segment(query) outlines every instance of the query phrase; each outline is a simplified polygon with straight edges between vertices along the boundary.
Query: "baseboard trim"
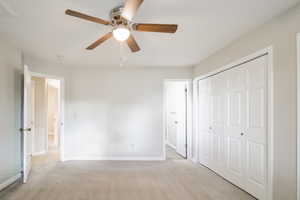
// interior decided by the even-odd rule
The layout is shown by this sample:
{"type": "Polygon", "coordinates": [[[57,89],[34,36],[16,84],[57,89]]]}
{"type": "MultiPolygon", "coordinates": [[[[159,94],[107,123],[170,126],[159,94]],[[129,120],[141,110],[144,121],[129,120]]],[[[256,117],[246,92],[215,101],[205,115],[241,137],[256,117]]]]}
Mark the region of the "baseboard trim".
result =
{"type": "Polygon", "coordinates": [[[21,173],[18,174],[8,179],[2,183],[0,185],[0,191],[1,191],[15,182],[22,177],[21,173]]]}
{"type": "Polygon", "coordinates": [[[46,151],[42,151],[40,152],[32,153],[32,156],[37,156],[46,154],[46,151]]]}
{"type": "Polygon", "coordinates": [[[166,146],[167,145],[175,150],[176,150],[176,146],[175,146],[168,142],[166,142],[166,146]]]}
{"type": "Polygon", "coordinates": [[[74,156],[72,157],[64,157],[64,161],[74,161],[78,160],[95,161],[161,161],[165,160],[162,155],[162,157],[107,157],[89,156],[74,156]]]}
{"type": "Polygon", "coordinates": [[[199,163],[198,162],[196,158],[191,158],[191,161],[195,164],[199,163]]]}

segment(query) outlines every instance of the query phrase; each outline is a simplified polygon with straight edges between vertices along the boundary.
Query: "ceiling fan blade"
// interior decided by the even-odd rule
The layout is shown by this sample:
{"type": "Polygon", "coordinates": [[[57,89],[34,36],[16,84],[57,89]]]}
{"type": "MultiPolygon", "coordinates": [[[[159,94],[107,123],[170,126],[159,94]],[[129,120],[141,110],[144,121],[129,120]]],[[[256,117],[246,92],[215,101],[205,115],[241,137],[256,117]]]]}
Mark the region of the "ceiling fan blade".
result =
{"type": "Polygon", "coordinates": [[[126,0],[126,1],[123,12],[122,13],[122,17],[126,19],[131,21],[132,19],[135,15],[137,11],[143,2],[143,0],[126,0]]]}
{"type": "Polygon", "coordinates": [[[135,23],[137,24],[133,24],[133,29],[137,31],[150,32],[170,33],[175,33],[177,31],[178,27],[178,25],[172,24],[149,24],[135,23]]]}
{"type": "Polygon", "coordinates": [[[136,41],[132,35],[131,34],[127,40],[127,43],[132,52],[135,52],[140,51],[140,47],[138,45],[136,41]]]}
{"type": "Polygon", "coordinates": [[[92,50],[94,49],[104,42],[112,37],[112,33],[110,33],[112,32],[108,33],[92,44],[88,47],[87,46],[87,50],[92,50]]]}
{"type": "Polygon", "coordinates": [[[108,25],[111,23],[107,21],[99,18],[87,15],[76,11],[71,10],[67,9],[65,13],[68,15],[76,17],[90,21],[94,22],[99,24],[108,25]]]}

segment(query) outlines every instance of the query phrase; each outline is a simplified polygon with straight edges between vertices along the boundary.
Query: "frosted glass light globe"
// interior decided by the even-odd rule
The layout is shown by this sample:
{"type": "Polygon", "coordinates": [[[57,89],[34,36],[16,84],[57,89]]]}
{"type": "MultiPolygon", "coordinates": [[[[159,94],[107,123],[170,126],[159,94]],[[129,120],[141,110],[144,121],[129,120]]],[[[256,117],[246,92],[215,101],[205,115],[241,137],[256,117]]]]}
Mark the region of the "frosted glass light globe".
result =
{"type": "Polygon", "coordinates": [[[130,31],[126,28],[123,27],[119,27],[113,30],[113,37],[118,41],[122,42],[128,39],[130,35],[130,31]]]}

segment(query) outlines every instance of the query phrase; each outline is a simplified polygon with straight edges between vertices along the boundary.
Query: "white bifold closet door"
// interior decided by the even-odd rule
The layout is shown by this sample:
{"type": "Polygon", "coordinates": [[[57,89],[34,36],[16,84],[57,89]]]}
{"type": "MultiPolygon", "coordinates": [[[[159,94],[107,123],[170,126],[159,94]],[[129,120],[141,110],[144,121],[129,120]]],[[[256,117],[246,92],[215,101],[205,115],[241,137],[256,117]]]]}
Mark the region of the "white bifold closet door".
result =
{"type": "Polygon", "coordinates": [[[267,56],[263,56],[239,66],[199,81],[199,159],[200,163],[206,166],[259,199],[266,199],[267,149],[267,77],[266,73],[267,65],[267,56]]]}

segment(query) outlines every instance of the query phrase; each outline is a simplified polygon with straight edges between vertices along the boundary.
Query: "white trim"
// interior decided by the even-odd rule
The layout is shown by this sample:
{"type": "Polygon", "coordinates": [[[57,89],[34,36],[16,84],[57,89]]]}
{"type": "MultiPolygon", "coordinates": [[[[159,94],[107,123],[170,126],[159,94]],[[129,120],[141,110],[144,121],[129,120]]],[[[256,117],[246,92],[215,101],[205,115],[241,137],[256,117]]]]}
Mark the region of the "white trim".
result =
{"type": "Polygon", "coordinates": [[[192,155],[192,129],[193,119],[192,108],[193,110],[192,104],[192,100],[193,90],[192,83],[193,83],[192,79],[164,79],[163,82],[163,142],[163,154],[166,161],[166,145],[167,139],[166,134],[167,136],[166,125],[166,99],[166,83],[169,82],[181,82],[179,81],[186,82],[187,84],[187,122],[186,127],[187,125],[187,147],[188,145],[187,152],[187,159],[192,160],[193,160],[192,155]]]}
{"type": "Polygon", "coordinates": [[[70,157],[65,157],[64,161],[100,161],[164,161],[165,159],[165,157],[164,156],[156,157],[111,157],[93,156],[72,156],[70,157]]]}
{"type": "Polygon", "coordinates": [[[193,124],[192,140],[195,140],[195,144],[196,146],[194,147],[195,151],[192,156],[192,161],[195,163],[199,162],[199,142],[198,125],[198,89],[198,80],[194,80],[193,83],[193,117],[192,122],[193,120],[192,126],[193,124]]]}
{"type": "Polygon", "coordinates": [[[166,99],[166,89],[165,80],[163,83],[163,114],[162,112],[163,120],[163,131],[162,129],[163,133],[162,139],[163,143],[162,141],[163,148],[162,146],[163,150],[163,157],[165,161],[167,159],[166,150],[167,134],[167,130],[166,132],[167,128],[166,123],[167,123],[166,119],[166,115],[167,109],[166,111],[167,106],[166,99]]]}
{"type": "Polygon", "coordinates": [[[176,146],[172,144],[167,141],[165,141],[165,144],[174,149],[175,150],[176,150],[176,146]]]}
{"type": "Polygon", "coordinates": [[[33,101],[34,101],[33,104],[31,103],[32,109],[31,107],[31,112],[32,110],[35,112],[31,113],[32,117],[31,116],[33,123],[31,128],[32,130],[31,129],[32,138],[31,140],[32,144],[32,155],[34,154],[35,150],[35,139],[34,141],[35,137],[36,133],[35,134],[36,130],[36,117],[35,110],[36,112],[35,106],[35,102],[36,102],[35,98],[36,90],[36,82],[35,80],[31,80],[31,89],[32,87],[31,95],[31,102],[33,101]],[[33,90],[34,92],[33,94],[32,92],[33,90]]]}
{"type": "MultiPolygon", "coordinates": [[[[240,64],[248,61],[263,55],[266,54],[268,55],[268,65],[267,69],[268,73],[267,77],[268,85],[268,140],[268,148],[267,153],[268,159],[267,163],[268,167],[267,180],[268,184],[266,194],[267,192],[267,200],[273,200],[273,185],[274,187],[273,179],[274,171],[273,173],[274,163],[273,164],[274,156],[274,143],[273,141],[274,137],[274,133],[273,129],[274,125],[274,118],[273,114],[274,110],[274,105],[273,101],[274,95],[273,89],[274,85],[273,81],[274,77],[273,72],[273,48],[271,45],[270,47],[260,50],[248,56],[242,58],[236,61],[219,68],[215,70],[195,78],[193,82],[194,84],[194,93],[199,86],[195,87],[198,83],[198,81],[205,78],[229,69],[240,64]]],[[[193,123],[197,126],[197,120],[194,116],[193,123]]],[[[196,148],[198,148],[198,139],[196,139],[196,148]]],[[[194,131],[196,131],[199,129],[194,127],[194,131]]],[[[193,134],[198,136],[197,132],[193,134]]],[[[197,149],[196,155],[198,155],[198,151],[197,149]]],[[[195,111],[195,106],[194,109],[195,111]]]]}
{"type": "Polygon", "coordinates": [[[12,177],[11,177],[2,183],[0,185],[0,191],[4,189],[15,182],[23,176],[21,175],[23,174],[19,173],[18,174],[12,177]]]}
{"type": "Polygon", "coordinates": [[[274,158],[274,107],[274,70],[273,65],[274,67],[273,60],[273,49],[271,46],[268,50],[267,48],[268,58],[267,74],[268,88],[267,86],[268,91],[268,95],[267,99],[268,105],[268,135],[267,142],[268,140],[268,151],[267,155],[268,157],[267,164],[268,166],[267,171],[268,169],[267,176],[267,180],[269,184],[267,186],[268,188],[266,194],[267,192],[267,198],[268,200],[272,200],[273,198],[273,189],[274,185],[273,181],[274,169],[274,162],[273,164],[274,158]]]}
{"type": "Polygon", "coordinates": [[[246,62],[264,54],[268,53],[272,54],[273,50],[273,46],[266,48],[258,51],[248,56],[242,58],[234,62],[228,64],[222,67],[217,68],[217,69],[200,76],[199,76],[194,79],[194,82],[199,81],[201,79],[203,79],[209,76],[211,76],[213,75],[229,69],[233,67],[232,66],[240,65],[242,63],[246,62]]]}
{"type": "MultiPolygon", "coordinates": [[[[32,72],[31,71],[32,76],[45,78],[48,79],[53,79],[60,80],[60,103],[61,101],[60,106],[61,106],[60,111],[60,118],[61,130],[59,136],[59,147],[60,161],[64,162],[65,161],[64,154],[64,142],[65,124],[65,85],[65,81],[63,77],[49,75],[40,73],[32,72]]],[[[48,146],[47,148],[46,152],[48,150],[48,146]]],[[[47,139],[48,140],[48,137],[46,137],[47,139]]],[[[46,142],[48,143],[48,141],[46,142]]]]}
{"type": "Polygon", "coordinates": [[[300,33],[298,33],[297,36],[297,199],[300,200],[300,33]]]}
{"type": "Polygon", "coordinates": [[[37,156],[46,154],[46,151],[40,151],[42,152],[38,152],[32,153],[32,156],[37,156]]]}
{"type": "Polygon", "coordinates": [[[188,83],[187,90],[187,159],[193,160],[192,154],[193,134],[193,82],[190,78],[188,81],[187,79],[187,85],[188,83]]]}
{"type": "Polygon", "coordinates": [[[48,133],[48,78],[44,77],[45,81],[44,90],[44,100],[45,100],[44,102],[45,116],[46,114],[45,119],[45,136],[46,134],[45,140],[46,148],[45,146],[45,151],[48,151],[49,149],[48,133]]]}

